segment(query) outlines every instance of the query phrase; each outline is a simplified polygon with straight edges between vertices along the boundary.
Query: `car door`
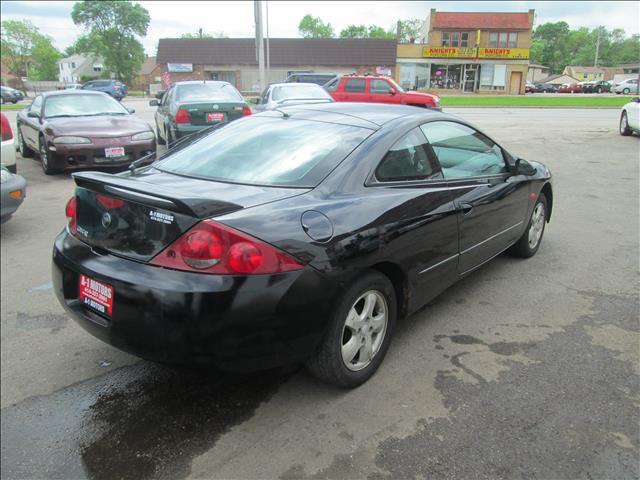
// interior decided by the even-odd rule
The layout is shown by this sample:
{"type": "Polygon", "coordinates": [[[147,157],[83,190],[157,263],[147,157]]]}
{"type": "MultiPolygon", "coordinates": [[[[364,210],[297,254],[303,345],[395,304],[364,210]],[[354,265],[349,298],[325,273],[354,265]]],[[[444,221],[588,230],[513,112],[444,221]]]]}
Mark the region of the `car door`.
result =
{"type": "Polygon", "coordinates": [[[386,232],[386,256],[404,262],[403,269],[407,272],[411,295],[409,305],[409,311],[419,308],[457,280],[458,234],[457,214],[453,195],[444,180],[438,164],[421,130],[416,127],[398,140],[383,157],[375,169],[373,181],[367,183],[376,198],[371,202],[381,202],[387,211],[379,220],[386,232]],[[393,209],[388,205],[396,205],[393,209]]]}
{"type": "Polygon", "coordinates": [[[384,79],[369,79],[369,101],[373,102],[382,103],[398,103],[396,100],[396,95],[392,94],[392,86],[384,79]]]}
{"type": "Polygon", "coordinates": [[[24,117],[24,122],[21,128],[21,132],[26,144],[31,148],[37,151],[39,148],[39,136],[40,132],[43,98],[39,94],[28,108],[24,117]],[[38,113],[39,117],[36,118],[28,116],[29,111],[38,113]]]}
{"type": "Polygon", "coordinates": [[[271,98],[272,87],[267,87],[259,98],[259,102],[254,107],[256,112],[259,112],[267,110],[273,107],[270,103],[271,102],[270,98],[271,98]]]}
{"type": "Polygon", "coordinates": [[[640,131],[640,102],[630,102],[626,107],[628,114],[628,123],[629,127],[637,131],[640,131]]]}
{"type": "Polygon", "coordinates": [[[525,228],[525,216],[527,211],[530,183],[525,176],[516,176],[509,173],[507,160],[501,148],[482,133],[466,125],[452,121],[433,121],[420,126],[424,133],[439,162],[445,179],[454,197],[454,202],[458,211],[459,229],[459,253],[458,272],[463,274],[475,268],[509,247],[520,237],[525,228]]]}
{"type": "Polygon", "coordinates": [[[366,84],[367,80],[363,78],[349,78],[345,80],[344,89],[341,100],[343,101],[358,102],[366,102],[368,99],[368,93],[366,93],[366,84]]]}
{"type": "Polygon", "coordinates": [[[168,123],[168,105],[169,95],[176,87],[171,87],[164,93],[159,103],[155,113],[155,119],[156,125],[158,129],[158,135],[161,135],[166,141],[167,137],[167,133],[165,128],[168,123]],[[161,130],[162,134],[159,134],[161,130]]]}

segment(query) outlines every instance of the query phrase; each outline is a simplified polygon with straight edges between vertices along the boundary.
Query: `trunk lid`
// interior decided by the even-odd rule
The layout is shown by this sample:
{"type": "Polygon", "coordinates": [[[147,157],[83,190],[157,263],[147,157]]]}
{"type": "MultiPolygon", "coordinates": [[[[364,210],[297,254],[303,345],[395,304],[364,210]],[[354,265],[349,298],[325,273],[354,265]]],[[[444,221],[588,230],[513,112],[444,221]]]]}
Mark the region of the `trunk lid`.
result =
{"type": "Polygon", "coordinates": [[[156,170],[152,168],[143,172],[114,175],[98,172],[82,172],[73,175],[76,185],[76,209],[77,237],[97,250],[102,250],[138,261],[147,262],[202,219],[216,217],[238,210],[276,201],[306,192],[310,189],[269,187],[232,184],[184,177],[156,170]]]}
{"type": "Polygon", "coordinates": [[[234,102],[191,101],[193,102],[180,102],[178,108],[187,110],[189,112],[190,122],[193,125],[210,125],[218,123],[222,121],[231,121],[243,117],[243,108],[246,104],[242,101],[234,102]]]}

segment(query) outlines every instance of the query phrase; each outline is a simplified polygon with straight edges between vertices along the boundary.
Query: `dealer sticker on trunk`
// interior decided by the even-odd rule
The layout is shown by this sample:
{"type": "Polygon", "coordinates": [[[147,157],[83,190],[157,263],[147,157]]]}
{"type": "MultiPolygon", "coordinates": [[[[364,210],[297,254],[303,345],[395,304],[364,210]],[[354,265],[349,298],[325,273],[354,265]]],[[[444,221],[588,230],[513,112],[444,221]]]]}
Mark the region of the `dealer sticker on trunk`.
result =
{"type": "Polygon", "coordinates": [[[174,219],[173,215],[157,211],[150,211],[149,213],[149,217],[151,220],[165,224],[169,224],[173,223],[174,219]]]}
{"type": "Polygon", "coordinates": [[[113,299],[113,287],[107,284],[98,281],[82,274],[79,274],[79,297],[81,302],[92,309],[100,313],[110,316],[112,315],[113,299]]]}

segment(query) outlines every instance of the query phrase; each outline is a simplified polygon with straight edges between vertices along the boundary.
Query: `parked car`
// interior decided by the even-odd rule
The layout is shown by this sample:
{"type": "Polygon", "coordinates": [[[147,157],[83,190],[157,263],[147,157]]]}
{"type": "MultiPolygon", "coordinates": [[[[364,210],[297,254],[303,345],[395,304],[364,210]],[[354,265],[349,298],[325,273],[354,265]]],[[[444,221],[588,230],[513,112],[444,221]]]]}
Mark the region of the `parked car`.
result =
{"type": "Polygon", "coordinates": [[[108,94],[120,102],[128,94],[128,89],[125,84],[117,80],[108,79],[106,80],[95,80],[87,82],[82,85],[81,89],[102,92],[108,94]]]}
{"type": "Polygon", "coordinates": [[[333,84],[326,87],[329,93],[336,101],[389,103],[410,105],[440,110],[440,99],[437,95],[413,91],[406,91],[391,78],[384,76],[360,75],[349,75],[341,77],[333,84]]]}
{"type": "Polygon", "coordinates": [[[615,85],[612,89],[613,92],[617,94],[623,94],[627,95],[632,93],[636,94],[640,93],[639,86],[637,78],[630,78],[632,79],[627,79],[615,85]]]}
{"type": "Polygon", "coordinates": [[[83,85],[78,83],[69,83],[64,86],[64,89],[82,89],[83,85]]]}
{"type": "Polygon", "coordinates": [[[538,83],[535,85],[534,92],[537,93],[557,93],[559,88],[558,85],[553,84],[549,83],[538,83]]]}
{"type": "Polygon", "coordinates": [[[288,83],[313,83],[322,86],[336,78],[338,75],[334,73],[306,72],[304,73],[294,73],[288,76],[285,82],[288,83]]]}
{"type": "Polygon", "coordinates": [[[255,109],[257,111],[271,110],[288,105],[294,105],[308,103],[326,103],[335,101],[321,86],[311,83],[277,83],[267,87],[260,97],[256,98],[255,109]]]}
{"type": "Polygon", "coordinates": [[[0,166],[0,223],[5,224],[16,211],[23,202],[26,196],[26,180],[21,176],[13,173],[3,166],[0,166]]]}
{"type": "Polygon", "coordinates": [[[632,101],[624,105],[621,110],[619,129],[620,134],[624,136],[630,135],[634,132],[640,134],[640,98],[635,96],[632,101]]]}
{"type": "Polygon", "coordinates": [[[531,82],[527,81],[525,84],[525,93],[534,93],[535,91],[535,85],[531,82]]]}
{"type": "Polygon", "coordinates": [[[14,89],[10,87],[2,86],[0,89],[0,98],[2,104],[7,103],[11,103],[15,104],[19,101],[24,99],[24,95],[21,91],[14,89]]]}
{"type": "Polygon", "coordinates": [[[156,148],[154,131],[147,123],[132,115],[134,109],[127,109],[107,94],[83,90],[62,90],[46,92],[36,97],[30,106],[19,112],[17,118],[17,133],[19,150],[23,157],[28,157],[38,153],[44,173],[51,174],[64,170],[92,167],[113,167],[125,165],[154,152],[156,148]]]}
{"type": "Polygon", "coordinates": [[[0,112],[0,125],[1,147],[1,154],[0,158],[1,166],[5,167],[11,172],[15,174],[17,170],[16,157],[16,152],[13,132],[9,121],[4,113],[0,112]]]}
{"type": "Polygon", "coordinates": [[[145,358],[166,363],[209,365],[235,370],[265,369],[291,362],[303,362],[319,379],[345,387],[355,387],[371,377],[385,357],[397,319],[414,313],[442,291],[501,252],[529,258],[537,252],[554,204],[550,172],[543,164],[517,158],[464,120],[434,111],[407,106],[337,102],[319,105],[299,105],[249,116],[186,141],[155,164],[125,175],[85,172],[74,175],[77,190],[66,206],[67,226],[53,242],[53,288],[62,306],[87,332],[119,348],[145,358]]]}
{"type": "Polygon", "coordinates": [[[155,123],[158,134],[158,143],[162,145],[166,143],[171,144],[179,138],[196,133],[205,128],[222,123],[230,122],[251,114],[251,109],[236,88],[228,82],[220,81],[186,81],[174,83],[167,91],[161,92],[160,100],[156,99],[150,100],[149,105],[158,107],[155,113],[155,123]]]}
{"type": "Polygon", "coordinates": [[[582,93],[582,84],[580,83],[565,83],[560,86],[558,90],[559,93],[582,93]]]}
{"type": "Polygon", "coordinates": [[[607,81],[601,80],[599,81],[595,81],[585,82],[583,85],[583,93],[596,93],[611,92],[611,84],[607,81]]]}

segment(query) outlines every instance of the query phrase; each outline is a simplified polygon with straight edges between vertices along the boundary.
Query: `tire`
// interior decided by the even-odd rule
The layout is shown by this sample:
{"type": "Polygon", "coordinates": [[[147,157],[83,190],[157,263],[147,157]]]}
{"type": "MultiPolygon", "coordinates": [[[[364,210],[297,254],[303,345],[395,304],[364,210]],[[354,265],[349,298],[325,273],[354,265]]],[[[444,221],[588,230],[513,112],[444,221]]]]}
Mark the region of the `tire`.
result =
{"type": "Polygon", "coordinates": [[[15,100],[11,102],[14,104],[18,104],[16,103],[19,101],[15,100]]]}
{"type": "Polygon", "coordinates": [[[166,140],[161,136],[159,126],[158,128],[157,122],[155,122],[157,135],[156,136],[157,144],[160,145],[164,145],[166,144],[166,140]]]}
{"type": "Polygon", "coordinates": [[[18,144],[18,148],[20,153],[23,158],[28,158],[33,156],[35,152],[29,147],[26,144],[23,137],[19,124],[17,128],[18,144]]]}
{"type": "Polygon", "coordinates": [[[4,104],[5,102],[4,97],[0,96],[0,104],[4,104]]]}
{"type": "Polygon", "coordinates": [[[601,94],[603,92],[602,88],[599,87],[596,92],[596,93],[601,94]]]}
{"type": "Polygon", "coordinates": [[[311,358],[306,363],[307,370],[315,377],[324,382],[345,388],[354,388],[367,381],[376,371],[382,362],[389,346],[396,320],[397,308],[395,290],[389,279],[378,271],[367,271],[348,288],[337,303],[331,318],[329,328],[322,342],[311,358]]]}
{"type": "Polygon", "coordinates": [[[624,136],[628,136],[632,135],[632,129],[629,127],[628,122],[627,112],[623,111],[620,118],[619,131],[620,135],[624,136]]]}
{"type": "Polygon", "coordinates": [[[170,127],[166,127],[165,131],[166,133],[166,144],[168,149],[170,149],[175,141],[171,133],[170,127]]]}
{"type": "Polygon", "coordinates": [[[630,93],[630,89],[628,88],[624,88],[622,92],[623,94],[628,95],[630,93]]]}
{"type": "Polygon", "coordinates": [[[548,202],[544,194],[540,193],[538,197],[528,224],[526,229],[518,241],[509,249],[509,253],[517,257],[524,258],[529,258],[536,254],[542,241],[547,217],[548,207],[548,202]],[[535,241],[531,240],[535,237],[535,241]]]}
{"type": "Polygon", "coordinates": [[[51,160],[50,155],[46,147],[46,142],[43,137],[40,137],[39,144],[39,152],[41,165],[43,172],[47,175],[52,175],[56,173],[56,171],[51,165],[51,160]]]}

